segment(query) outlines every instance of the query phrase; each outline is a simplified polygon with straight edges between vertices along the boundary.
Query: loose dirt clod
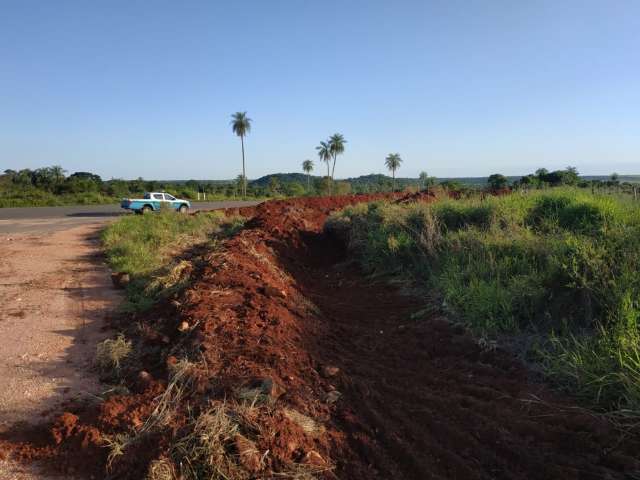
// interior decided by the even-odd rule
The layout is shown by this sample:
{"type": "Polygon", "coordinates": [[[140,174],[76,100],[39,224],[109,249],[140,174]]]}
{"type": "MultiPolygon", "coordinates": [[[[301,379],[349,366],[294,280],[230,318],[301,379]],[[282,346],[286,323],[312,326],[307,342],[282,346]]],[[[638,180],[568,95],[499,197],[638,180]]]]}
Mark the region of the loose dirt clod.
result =
{"type": "Polygon", "coordinates": [[[332,366],[323,366],[321,369],[321,375],[325,378],[331,378],[336,376],[340,373],[340,369],[338,367],[332,366]]]}
{"type": "Polygon", "coordinates": [[[120,272],[113,272],[111,275],[112,282],[115,288],[124,289],[129,285],[130,281],[130,276],[128,273],[120,272]]]}

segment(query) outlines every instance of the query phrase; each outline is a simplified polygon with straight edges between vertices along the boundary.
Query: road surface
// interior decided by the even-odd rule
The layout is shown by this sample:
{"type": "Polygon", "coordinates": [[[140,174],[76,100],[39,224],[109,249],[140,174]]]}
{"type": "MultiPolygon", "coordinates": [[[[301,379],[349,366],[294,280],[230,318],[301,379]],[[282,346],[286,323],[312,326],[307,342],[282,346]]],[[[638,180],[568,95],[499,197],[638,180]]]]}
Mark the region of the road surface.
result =
{"type": "MultiPolygon", "coordinates": [[[[103,223],[126,213],[119,205],[64,206],[60,207],[36,207],[0,208],[0,235],[7,235],[21,233],[51,233],[82,225],[103,223]]],[[[256,205],[259,201],[216,201],[212,202],[193,202],[191,211],[220,209],[256,205]]]]}

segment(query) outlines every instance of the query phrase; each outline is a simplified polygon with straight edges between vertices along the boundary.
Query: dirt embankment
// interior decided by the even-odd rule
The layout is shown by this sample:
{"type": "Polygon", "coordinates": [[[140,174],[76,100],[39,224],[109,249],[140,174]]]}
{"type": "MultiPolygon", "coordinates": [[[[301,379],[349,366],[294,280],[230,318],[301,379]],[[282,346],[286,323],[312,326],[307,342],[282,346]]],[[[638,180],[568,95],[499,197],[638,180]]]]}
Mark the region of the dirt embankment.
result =
{"type": "Polygon", "coordinates": [[[100,476],[104,471],[107,453],[100,438],[140,427],[154,408],[157,395],[165,389],[166,365],[181,354],[190,356],[200,366],[194,387],[166,429],[150,434],[111,463],[111,476],[119,478],[144,478],[150,461],[167,456],[170,444],[186,432],[188,411],[203,410],[213,399],[234,398],[239,388],[268,383],[274,405],[268,416],[260,417],[261,428],[273,434],[259,437],[255,446],[262,456],[252,478],[271,478],[286,465],[309,462],[336,467],[319,472],[317,477],[355,479],[582,479],[623,478],[639,470],[637,451],[640,444],[604,420],[577,408],[529,378],[526,369],[501,350],[482,349],[462,328],[451,325],[427,300],[412,297],[391,286],[365,279],[354,264],[347,261],[343,245],[321,233],[324,220],[330,211],[368,198],[344,197],[269,202],[243,212],[252,216],[245,229],[205,259],[192,286],[177,300],[138,320],[140,364],[155,380],[143,382],[132,372],[129,378],[132,395],[114,396],[90,410],[77,410],[60,418],[51,432],[42,432],[40,443],[6,444],[5,448],[19,455],[49,456],[65,467],[100,476]],[[313,432],[291,418],[288,412],[297,411],[314,422],[313,432]],[[183,321],[191,328],[179,333],[183,321]]]}

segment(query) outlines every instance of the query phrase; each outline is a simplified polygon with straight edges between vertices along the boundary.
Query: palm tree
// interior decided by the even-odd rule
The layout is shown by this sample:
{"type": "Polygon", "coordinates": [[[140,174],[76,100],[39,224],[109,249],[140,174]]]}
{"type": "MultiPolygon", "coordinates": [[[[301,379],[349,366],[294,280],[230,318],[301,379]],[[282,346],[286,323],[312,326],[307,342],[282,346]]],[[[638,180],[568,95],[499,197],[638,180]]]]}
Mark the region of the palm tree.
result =
{"type": "Polygon", "coordinates": [[[421,171],[419,175],[419,179],[421,184],[422,184],[423,189],[426,189],[427,186],[428,174],[426,171],[421,171]]]}
{"type": "Polygon", "coordinates": [[[393,181],[393,190],[395,193],[395,171],[399,168],[402,161],[401,156],[397,153],[392,153],[387,156],[385,160],[385,164],[390,171],[392,171],[393,181]]]}
{"type": "Polygon", "coordinates": [[[330,163],[332,156],[330,144],[326,141],[321,141],[319,146],[316,147],[320,160],[326,162],[327,166],[327,180],[329,183],[329,194],[331,190],[330,163]]]}
{"type": "Polygon", "coordinates": [[[247,112],[237,112],[232,115],[231,127],[234,133],[241,138],[242,152],[242,175],[243,179],[242,188],[243,199],[246,199],[246,192],[247,184],[246,179],[245,164],[244,137],[251,131],[251,119],[247,117],[247,112]]]}
{"type": "Polygon", "coordinates": [[[342,134],[336,133],[329,138],[330,153],[333,158],[333,164],[331,174],[331,179],[333,182],[336,161],[337,155],[342,154],[345,149],[345,143],[347,143],[342,134]]]}
{"type": "Polygon", "coordinates": [[[304,172],[306,172],[307,176],[307,191],[309,191],[310,185],[310,172],[314,169],[314,165],[312,161],[307,159],[307,160],[303,161],[302,166],[304,172]]]}
{"type": "Polygon", "coordinates": [[[54,183],[58,184],[62,182],[64,180],[66,171],[61,166],[58,165],[50,167],[50,172],[53,179],[54,183]]]}

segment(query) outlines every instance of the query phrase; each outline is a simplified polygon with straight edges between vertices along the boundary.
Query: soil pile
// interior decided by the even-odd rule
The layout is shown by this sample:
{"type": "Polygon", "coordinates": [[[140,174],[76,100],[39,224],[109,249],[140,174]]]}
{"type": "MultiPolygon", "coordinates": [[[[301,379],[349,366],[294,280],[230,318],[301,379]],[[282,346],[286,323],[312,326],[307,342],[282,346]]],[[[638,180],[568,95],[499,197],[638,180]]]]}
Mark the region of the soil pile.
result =
{"type": "Polygon", "coordinates": [[[204,257],[191,286],[178,298],[137,320],[138,359],[126,378],[131,394],[115,395],[94,406],[71,409],[39,441],[11,442],[4,446],[19,455],[51,458],[64,468],[100,478],[108,470],[113,478],[142,478],[162,462],[171,471],[180,467],[175,445],[200,428],[189,419],[207,412],[224,399],[231,406],[227,418],[243,417],[243,429],[230,436],[223,446],[240,463],[246,478],[273,478],[282,471],[295,478],[377,479],[578,479],[626,478],[638,471],[638,442],[603,419],[576,408],[530,379],[524,367],[503,351],[475,342],[461,327],[450,324],[427,299],[415,298],[390,285],[365,279],[347,258],[342,243],[321,233],[324,220],[332,210],[380,197],[355,196],[274,201],[240,211],[251,217],[244,230],[204,257]],[[191,361],[189,389],[175,404],[171,417],[149,429],[148,425],[168,391],[176,388],[175,371],[183,358],[191,361]],[[109,459],[105,441],[131,431],[147,432],[126,445],[122,454],[109,459]],[[266,406],[251,410],[232,407],[239,399],[251,397],[266,406]],[[301,467],[296,478],[292,467],[301,467]]]}

